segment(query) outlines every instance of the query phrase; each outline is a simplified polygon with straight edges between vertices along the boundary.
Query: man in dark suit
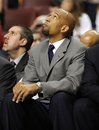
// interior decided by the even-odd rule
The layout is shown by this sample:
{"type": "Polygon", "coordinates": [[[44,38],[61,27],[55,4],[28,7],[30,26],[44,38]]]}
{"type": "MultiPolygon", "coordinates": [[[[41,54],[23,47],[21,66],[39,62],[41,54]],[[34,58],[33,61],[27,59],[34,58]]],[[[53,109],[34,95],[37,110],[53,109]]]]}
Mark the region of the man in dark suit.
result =
{"type": "Polygon", "coordinates": [[[0,55],[0,100],[1,102],[4,98],[5,94],[12,91],[12,87],[16,84],[16,79],[14,67],[9,63],[11,62],[8,62],[4,57],[3,59],[0,55]]]}
{"type": "Polygon", "coordinates": [[[16,73],[16,74],[18,81],[22,78],[24,70],[25,67],[27,63],[29,58],[28,51],[30,48],[33,41],[32,31],[29,29],[25,27],[19,26],[15,26],[11,27],[6,35],[4,35],[4,39],[3,50],[9,54],[9,58],[12,64],[14,62],[15,64],[14,65],[16,73]]]}
{"type": "MultiPolygon", "coordinates": [[[[12,92],[12,88],[16,83],[17,79],[16,78],[14,67],[11,65],[9,61],[8,61],[4,58],[0,56],[0,114],[1,114],[2,104],[5,97],[7,93],[8,93],[12,92]]],[[[1,120],[2,120],[1,116],[0,117],[0,130],[2,130],[1,120]]]]}
{"type": "Polygon", "coordinates": [[[72,111],[73,104],[77,90],[80,84],[84,67],[84,56],[86,48],[80,41],[71,37],[71,35],[75,26],[75,19],[72,14],[62,9],[57,9],[49,14],[43,27],[43,31],[49,35],[49,39],[47,39],[31,50],[29,61],[25,69],[25,73],[22,81],[15,85],[13,92],[13,98],[11,95],[7,95],[3,103],[3,107],[5,111],[3,115],[3,119],[2,122],[3,126],[3,130],[26,130],[30,129],[41,130],[74,130],[73,118],[72,111]],[[29,98],[29,97],[33,96],[33,99],[29,98]]]}
{"type": "Polygon", "coordinates": [[[86,51],[85,62],[85,69],[82,81],[82,85],[80,90],[79,91],[79,95],[81,98],[76,101],[74,107],[74,119],[76,127],[76,130],[99,130],[99,44],[98,44],[91,48],[86,51]]]}

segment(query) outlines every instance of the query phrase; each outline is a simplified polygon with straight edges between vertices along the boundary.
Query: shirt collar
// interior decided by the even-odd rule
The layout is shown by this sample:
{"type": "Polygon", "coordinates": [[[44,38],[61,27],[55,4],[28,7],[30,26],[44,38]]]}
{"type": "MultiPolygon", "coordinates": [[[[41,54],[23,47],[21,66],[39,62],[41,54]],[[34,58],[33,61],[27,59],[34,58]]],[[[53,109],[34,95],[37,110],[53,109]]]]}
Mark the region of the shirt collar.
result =
{"type": "MultiPolygon", "coordinates": [[[[63,39],[58,41],[54,43],[53,44],[55,48],[53,50],[54,54],[56,51],[63,42],[65,39],[66,38],[63,39]]],[[[49,45],[51,44],[53,43],[49,43],[49,45]]]]}
{"type": "Polygon", "coordinates": [[[23,54],[18,57],[19,58],[14,59],[14,60],[10,58],[10,62],[13,61],[14,61],[16,65],[17,65],[25,53],[23,53],[23,54]]]}

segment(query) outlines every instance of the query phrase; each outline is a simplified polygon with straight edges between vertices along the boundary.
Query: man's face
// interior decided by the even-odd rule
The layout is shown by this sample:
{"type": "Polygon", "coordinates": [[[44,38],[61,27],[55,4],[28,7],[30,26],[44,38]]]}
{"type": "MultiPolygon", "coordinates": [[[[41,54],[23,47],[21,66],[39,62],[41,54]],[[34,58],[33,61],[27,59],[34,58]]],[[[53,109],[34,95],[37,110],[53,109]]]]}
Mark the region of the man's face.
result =
{"type": "Polygon", "coordinates": [[[14,26],[12,27],[8,30],[7,34],[4,35],[4,39],[3,50],[8,51],[6,52],[11,52],[15,50],[19,49],[21,40],[21,33],[20,35],[21,30],[18,26],[14,26]]]}
{"type": "Polygon", "coordinates": [[[64,18],[63,17],[63,13],[60,11],[56,9],[57,10],[55,10],[51,13],[49,14],[43,26],[43,32],[44,32],[50,35],[56,35],[61,33],[61,30],[62,26],[66,23],[62,22],[65,20],[63,20],[64,18]]]}

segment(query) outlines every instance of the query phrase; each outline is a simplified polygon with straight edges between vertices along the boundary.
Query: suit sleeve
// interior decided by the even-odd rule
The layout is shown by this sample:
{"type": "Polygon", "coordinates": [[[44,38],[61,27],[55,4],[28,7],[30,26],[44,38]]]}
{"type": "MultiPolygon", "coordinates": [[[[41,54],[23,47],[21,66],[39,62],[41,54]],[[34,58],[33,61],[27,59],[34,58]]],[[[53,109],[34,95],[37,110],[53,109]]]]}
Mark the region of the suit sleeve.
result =
{"type": "Polygon", "coordinates": [[[72,60],[69,66],[68,67],[67,71],[65,72],[66,74],[61,80],[55,81],[41,82],[41,84],[43,89],[43,93],[45,97],[50,97],[55,93],[59,91],[64,91],[75,95],[76,94],[79,87],[81,83],[83,71],[84,71],[84,66],[85,52],[85,48],[81,48],[83,49],[79,49],[78,51],[72,59],[72,60]]]}
{"type": "Polygon", "coordinates": [[[22,81],[25,83],[33,83],[34,81],[34,83],[39,81],[39,78],[37,73],[36,68],[32,54],[30,56],[29,54],[29,59],[28,63],[25,68],[24,73],[24,75],[22,81]]]}
{"type": "Polygon", "coordinates": [[[85,69],[82,82],[81,91],[82,96],[84,96],[89,98],[98,103],[99,103],[99,77],[96,65],[95,64],[93,59],[92,61],[92,57],[90,53],[86,52],[85,65],[85,69]]]}
{"type": "Polygon", "coordinates": [[[2,66],[1,64],[0,71],[0,99],[1,101],[4,97],[6,93],[11,91],[13,86],[16,84],[16,78],[15,71],[11,64],[7,62],[8,63],[6,63],[2,66]]]}

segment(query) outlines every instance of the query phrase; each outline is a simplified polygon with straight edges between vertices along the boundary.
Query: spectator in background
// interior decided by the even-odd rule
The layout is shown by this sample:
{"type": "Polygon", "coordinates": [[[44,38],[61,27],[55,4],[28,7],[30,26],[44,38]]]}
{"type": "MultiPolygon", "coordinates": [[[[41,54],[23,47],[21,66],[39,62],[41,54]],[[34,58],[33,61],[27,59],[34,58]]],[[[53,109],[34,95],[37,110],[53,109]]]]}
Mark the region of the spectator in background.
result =
{"type": "Polygon", "coordinates": [[[7,8],[12,9],[17,9],[19,6],[18,0],[7,0],[7,8]]]}
{"type": "Polygon", "coordinates": [[[55,9],[60,8],[61,2],[63,0],[50,0],[49,5],[49,12],[51,12],[55,9]]]}
{"type": "Polygon", "coordinates": [[[62,0],[61,7],[62,8],[65,10],[66,10],[72,13],[76,19],[76,26],[74,30],[73,35],[79,37],[84,33],[87,31],[92,29],[92,26],[91,21],[89,17],[86,13],[83,13],[81,5],[82,4],[80,0],[62,0]]]}
{"type": "Polygon", "coordinates": [[[4,0],[0,0],[0,25],[3,29],[4,25],[4,0]]]}
{"type": "Polygon", "coordinates": [[[25,0],[18,0],[19,6],[19,7],[23,7],[24,5],[25,0]]]}
{"type": "Polygon", "coordinates": [[[40,33],[38,32],[40,31],[34,30],[33,33],[33,39],[34,39],[31,47],[35,47],[34,46],[39,44],[41,42],[42,38],[40,33]]]}
{"type": "Polygon", "coordinates": [[[97,11],[95,23],[96,25],[96,31],[98,31],[99,33],[99,6],[98,4],[97,11]]]}
{"type": "Polygon", "coordinates": [[[96,25],[97,13],[97,9],[99,4],[99,0],[85,0],[83,1],[84,5],[85,11],[89,16],[91,20],[92,24],[92,28],[97,30],[96,27],[97,29],[96,25]]]}
{"type": "Polygon", "coordinates": [[[24,4],[24,0],[7,0],[6,5],[7,3],[7,8],[12,9],[16,9],[23,6],[24,4]]]}
{"type": "Polygon", "coordinates": [[[99,44],[99,33],[95,30],[91,30],[86,32],[82,35],[81,35],[80,39],[82,43],[83,43],[89,48],[97,44],[99,44]]]}
{"type": "Polygon", "coordinates": [[[29,29],[25,27],[19,26],[14,26],[10,28],[7,34],[4,35],[4,39],[3,50],[7,52],[9,54],[9,58],[10,62],[14,63],[15,67],[14,65],[15,69],[18,82],[19,81],[23,75],[24,69],[28,61],[29,55],[28,56],[28,51],[30,48],[32,44],[33,40],[32,31],[29,29]]]}
{"type": "MultiPolygon", "coordinates": [[[[33,23],[30,28],[32,29],[30,30],[36,30],[41,34],[42,40],[46,39],[47,37],[47,35],[42,32],[42,26],[45,21],[47,17],[47,15],[41,15],[37,17],[33,22],[33,23]]],[[[50,0],[49,7],[49,12],[51,12],[55,9],[60,7],[61,3],[61,0],[50,0]]]]}
{"type": "Polygon", "coordinates": [[[1,25],[0,26],[0,49],[2,49],[3,43],[3,31],[1,25]]]}
{"type": "Polygon", "coordinates": [[[42,27],[46,19],[47,15],[41,15],[37,17],[33,22],[33,23],[30,28],[33,32],[35,29],[38,33],[39,31],[40,36],[41,35],[43,41],[47,36],[42,32],[42,27]]]}

